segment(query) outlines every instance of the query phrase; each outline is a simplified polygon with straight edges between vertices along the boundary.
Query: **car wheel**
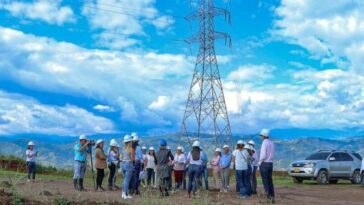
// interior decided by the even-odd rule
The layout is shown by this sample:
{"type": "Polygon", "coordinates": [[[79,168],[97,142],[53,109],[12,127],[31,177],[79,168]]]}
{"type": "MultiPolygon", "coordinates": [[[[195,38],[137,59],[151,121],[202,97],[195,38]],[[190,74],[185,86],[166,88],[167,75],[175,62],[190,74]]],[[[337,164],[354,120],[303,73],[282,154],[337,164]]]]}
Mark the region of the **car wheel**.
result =
{"type": "Polygon", "coordinates": [[[338,182],[338,180],[329,180],[329,183],[332,184],[337,184],[338,182]]]}
{"type": "Polygon", "coordinates": [[[293,182],[297,184],[301,184],[303,181],[303,179],[298,177],[293,177],[293,182]]]}
{"type": "Polygon", "coordinates": [[[327,171],[323,170],[319,171],[319,172],[316,180],[318,184],[323,184],[321,185],[326,184],[328,183],[328,175],[327,171]]]}
{"type": "Polygon", "coordinates": [[[360,184],[361,182],[361,177],[360,172],[361,171],[358,170],[354,171],[354,172],[351,180],[352,184],[360,184]]]}

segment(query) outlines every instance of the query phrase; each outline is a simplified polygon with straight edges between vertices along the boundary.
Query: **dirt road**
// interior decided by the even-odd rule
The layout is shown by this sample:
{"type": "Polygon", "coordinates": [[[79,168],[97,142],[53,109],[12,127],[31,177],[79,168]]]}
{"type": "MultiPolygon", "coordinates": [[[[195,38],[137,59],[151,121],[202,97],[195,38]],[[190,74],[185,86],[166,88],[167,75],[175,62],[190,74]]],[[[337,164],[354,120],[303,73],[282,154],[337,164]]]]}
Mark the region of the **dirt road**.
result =
{"type": "MultiPolygon", "coordinates": [[[[267,204],[264,198],[261,194],[245,199],[238,199],[236,192],[222,193],[212,191],[206,192],[207,191],[200,192],[195,199],[187,199],[185,191],[174,193],[169,197],[161,199],[158,192],[154,190],[145,189],[142,196],[137,196],[133,199],[128,201],[122,200],[120,196],[121,192],[119,191],[93,192],[95,191],[80,192],[74,191],[72,185],[71,181],[61,180],[41,180],[34,182],[25,182],[24,180],[17,183],[15,187],[19,196],[28,200],[27,204],[80,204],[156,204],[160,205],[165,204],[171,204],[175,205],[180,204],[246,204],[252,205],[257,204],[267,204]]],[[[328,185],[322,186],[314,184],[306,184],[303,185],[276,186],[276,204],[290,204],[294,205],[309,204],[322,204],[339,205],[343,204],[348,205],[360,205],[364,204],[364,187],[348,184],[328,185]]],[[[0,199],[0,204],[4,204],[4,199],[0,199]]],[[[5,192],[11,190],[11,188],[5,188],[5,192]]],[[[258,191],[262,191],[261,186],[258,191]]],[[[0,179],[1,182],[6,179],[0,179]]],[[[90,184],[88,187],[91,188],[90,184]]]]}

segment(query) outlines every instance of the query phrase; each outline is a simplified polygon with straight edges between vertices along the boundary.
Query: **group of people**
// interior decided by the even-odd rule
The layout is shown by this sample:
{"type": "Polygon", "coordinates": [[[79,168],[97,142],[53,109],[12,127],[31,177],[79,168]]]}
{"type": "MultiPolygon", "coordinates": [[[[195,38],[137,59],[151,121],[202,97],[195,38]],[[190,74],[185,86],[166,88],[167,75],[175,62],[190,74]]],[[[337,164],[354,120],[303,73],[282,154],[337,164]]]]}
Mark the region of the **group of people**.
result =
{"type": "MultiPolygon", "coordinates": [[[[239,194],[239,198],[246,198],[257,193],[257,183],[256,172],[259,169],[268,203],[274,203],[274,189],[272,177],[273,169],[273,163],[275,151],[274,144],[269,138],[269,130],[263,129],[259,135],[263,138],[259,157],[255,147],[255,143],[252,139],[246,143],[240,139],[236,144],[236,148],[231,153],[229,145],[224,145],[222,149],[216,147],[214,156],[212,160],[208,161],[207,153],[203,150],[199,141],[194,141],[190,152],[186,153],[182,145],[177,147],[174,155],[166,140],[160,140],[158,151],[153,147],[139,146],[139,138],[137,134],[125,135],[122,140],[122,146],[114,139],[110,140],[108,152],[104,151],[105,142],[101,139],[94,142],[83,135],[79,136],[79,141],[74,147],[75,158],[74,159],[74,172],[73,181],[75,189],[81,191],[85,190],[83,183],[86,169],[86,164],[87,158],[91,152],[92,146],[96,146],[94,158],[97,175],[96,178],[96,191],[105,191],[102,185],[105,174],[105,169],[109,169],[108,182],[108,190],[118,190],[119,188],[116,183],[116,179],[119,167],[123,175],[121,191],[121,195],[122,199],[131,199],[133,194],[140,195],[140,185],[158,189],[162,198],[168,196],[170,190],[176,191],[182,189],[187,190],[188,197],[195,196],[198,189],[204,188],[209,191],[208,178],[208,166],[212,171],[214,188],[220,190],[220,192],[228,192],[230,189],[230,170],[234,168],[236,179],[236,190],[239,194]],[[174,187],[173,184],[172,175],[174,175],[174,187]],[[186,179],[188,176],[188,184],[186,179]]],[[[26,161],[28,173],[28,180],[35,179],[35,159],[37,153],[34,149],[34,144],[31,140],[26,151],[26,161]]]]}

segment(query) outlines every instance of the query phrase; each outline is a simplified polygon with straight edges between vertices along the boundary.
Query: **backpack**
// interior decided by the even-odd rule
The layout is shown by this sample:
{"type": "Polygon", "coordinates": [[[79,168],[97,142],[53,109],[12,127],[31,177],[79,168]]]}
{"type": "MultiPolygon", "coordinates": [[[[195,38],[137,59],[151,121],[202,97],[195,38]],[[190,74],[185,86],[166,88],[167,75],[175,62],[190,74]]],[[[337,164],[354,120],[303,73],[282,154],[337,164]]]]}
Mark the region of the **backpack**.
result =
{"type": "Polygon", "coordinates": [[[192,158],[195,162],[196,161],[200,160],[200,150],[198,149],[193,149],[191,152],[192,158]]]}

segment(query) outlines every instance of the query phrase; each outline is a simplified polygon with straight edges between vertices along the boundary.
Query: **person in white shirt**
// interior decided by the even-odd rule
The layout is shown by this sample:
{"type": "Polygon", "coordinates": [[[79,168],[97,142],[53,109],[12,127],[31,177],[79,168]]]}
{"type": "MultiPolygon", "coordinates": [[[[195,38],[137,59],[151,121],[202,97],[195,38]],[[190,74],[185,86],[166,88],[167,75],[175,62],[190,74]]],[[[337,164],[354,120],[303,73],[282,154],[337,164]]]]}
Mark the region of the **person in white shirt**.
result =
{"type": "Polygon", "coordinates": [[[261,148],[260,157],[259,161],[260,171],[265,191],[267,195],[267,199],[268,203],[275,203],[274,196],[274,188],[272,176],[273,172],[273,163],[275,152],[275,148],[274,144],[269,138],[269,130],[265,129],[263,129],[260,134],[262,138],[263,142],[261,148]]]}
{"type": "Polygon", "coordinates": [[[183,181],[183,173],[185,168],[186,160],[185,156],[182,152],[182,147],[180,146],[178,146],[176,150],[176,153],[174,159],[174,167],[173,167],[175,179],[175,190],[180,189],[181,186],[183,181]]]}
{"type": "Polygon", "coordinates": [[[147,163],[146,167],[147,173],[147,185],[150,186],[150,185],[155,188],[156,188],[155,179],[156,163],[157,163],[155,154],[155,150],[154,147],[150,147],[149,150],[149,154],[147,156],[147,163]]]}
{"type": "Polygon", "coordinates": [[[188,188],[188,195],[190,199],[191,197],[191,193],[193,190],[193,194],[195,197],[201,174],[202,171],[201,166],[203,162],[202,160],[203,158],[203,154],[200,147],[200,142],[198,141],[194,141],[192,147],[192,151],[188,153],[187,160],[187,164],[189,164],[188,173],[189,177],[188,188]]]}
{"type": "Polygon", "coordinates": [[[248,177],[247,178],[248,160],[249,155],[248,152],[244,148],[245,143],[241,140],[240,139],[237,143],[237,149],[233,151],[232,156],[233,154],[232,161],[234,164],[236,172],[236,174],[237,188],[239,192],[240,198],[244,198],[243,199],[248,197],[247,181],[248,177]]]}
{"type": "Polygon", "coordinates": [[[258,166],[259,159],[257,151],[255,149],[255,142],[252,140],[251,139],[248,143],[248,145],[252,146],[253,150],[251,151],[253,152],[252,159],[252,164],[251,162],[252,168],[251,184],[252,188],[252,195],[258,194],[257,193],[257,182],[256,173],[258,166]]]}
{"type": "Polygon", "coordinates": [[[31,178],[31,174],[32,176],[32,181],[36,180],[35,179],[36,170],[36,166],[35,159],[38,153],[37,151],[34,151],[34,146],[35,146],[34,142],[30,141],[28,144],[28,149],[26,151],[26,162],[28,177],[28,182],[30,182],[31,178]]]}

